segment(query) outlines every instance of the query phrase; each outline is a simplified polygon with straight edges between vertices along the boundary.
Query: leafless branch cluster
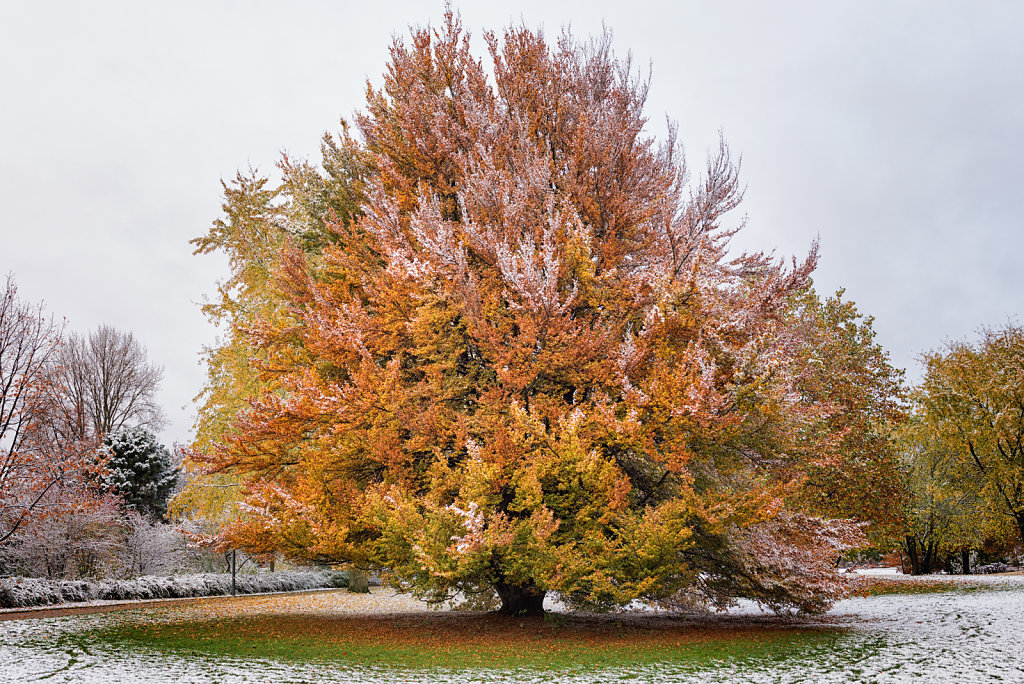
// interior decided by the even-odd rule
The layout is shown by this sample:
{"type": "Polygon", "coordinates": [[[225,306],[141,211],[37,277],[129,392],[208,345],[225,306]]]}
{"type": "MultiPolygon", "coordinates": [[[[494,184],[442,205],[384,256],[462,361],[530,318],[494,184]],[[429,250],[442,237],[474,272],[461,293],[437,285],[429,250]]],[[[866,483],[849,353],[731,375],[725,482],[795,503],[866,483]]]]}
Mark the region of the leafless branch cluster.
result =
{"type": "Polygon", "coordinates": [[[130,332],[123,332],[109,326],[102,325],[86,337],[71,333],[60,350],[53,368],[59,379],[58,390],[60,394],[55,404],[62,422],[70,432],[68,436],[79,439],[99,438],[127,427],[142,426],[157,430],[164,425],[165,420],[155,395],[163,376],[163,369],[147,362],[145,349],[130,332]]]}

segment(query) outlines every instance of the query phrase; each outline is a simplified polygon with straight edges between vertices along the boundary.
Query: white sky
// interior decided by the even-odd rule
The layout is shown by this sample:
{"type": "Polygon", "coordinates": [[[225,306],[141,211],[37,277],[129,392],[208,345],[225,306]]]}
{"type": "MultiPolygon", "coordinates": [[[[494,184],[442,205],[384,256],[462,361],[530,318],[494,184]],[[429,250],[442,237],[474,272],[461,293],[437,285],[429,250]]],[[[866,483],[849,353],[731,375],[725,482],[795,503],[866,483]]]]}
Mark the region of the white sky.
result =
{"type": "MultiPolygon", "coordinates": [[[[580,38],[611,27],[617,51],[654,68],[648,113],[657,134],[666,115],[676,120],[695,170],[721,128],[734,151],[742,154],[750,225],[739,246],[801,256],[818,235],[823,255],[815,279],[822,294],[843,287],[864,313],[875,315],[879,339],[914,380],[920,375],[916,356],[948,339],[970,337],[982,325],[1002,326],[1024,309],[1024,282],[1020,269],[1024,184],[1024,4],[1013,2],[780,2],[464,2],[462,23],[475,35],[521,20],[554,36],[567,23],[580,38]]],[[[186,441],[196,412],[190,401],[205,381],[198,353],[215,335],[196,305],[227,272],[220,258],[192,256],[188,240],[203,233],[220,212],[220,181],[251,165],[269,172],[283,149],[295,156],[316,156],[320,135],[363,105],[366,78],[379,82],[392,35],[405,35],[408,25],[440,21],[443,3],[268,2],[215,0],[163,2],[36,2],[0,4],[0,274],[14,272],[23,299],[39,301],[82,333],[104,322],[134,333],[166,372],[161,398],[171,420],[164,441],[186,441]]]]}

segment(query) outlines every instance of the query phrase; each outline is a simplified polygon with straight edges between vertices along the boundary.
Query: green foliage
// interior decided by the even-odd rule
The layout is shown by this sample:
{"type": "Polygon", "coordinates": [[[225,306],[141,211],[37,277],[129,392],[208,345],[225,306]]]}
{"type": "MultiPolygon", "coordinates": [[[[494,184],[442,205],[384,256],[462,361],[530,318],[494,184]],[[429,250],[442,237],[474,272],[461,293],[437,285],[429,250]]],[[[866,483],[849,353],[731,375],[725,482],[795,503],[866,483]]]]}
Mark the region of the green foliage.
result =
{"type": "Polygon", "coordinates": [[[917,414],[903,426],[899,434],[899,443],[903,461],[904,482],[908,494],[905,505],[906,528],[901,542],[915,572],[927,573],[937,569],[945,553],[981,548],[986,542],[999,534],[1000,521],[987,500],[982,496],[973,472],[965,467],[956,450],[930,430],[923,415],[917,414]]]}
{"type": "Polygon", "coordinates": [[[978,344],[956,341],[923,356],[926,373],[921,385],[913,391],[913,417],[899,431],[898,440],[903,462],[904,485],[908,495],[904,505],[906,523],[901,543],[913,573],[928,573],[951,565],[953,554],[958,554],[957,564],[966,563],[972,550],[1007,552],[1024,540],[1024,329],[1012,324],[1001,330],[983,330],[978,344]]]}
{"type": "Polygon", "coordinates": [[[881,548],[890,548],[904,527],[903,504],[907,495],[894,435],[906,418],[906,395],[903,385],[903,371],[892,366],[888,354],[875,339],[872,317],[862,315],[853,302],[844,299],[842,290],[823,300],[811,289],[797,300],[795,311],[808,327],[802,357],[793,367],[803,370],[798,385],[805,400],[824,407],[819,420],[808,427],[811,466],[808,470],[809,487],[805,488],[802,500],[811,512],[827,517],[853,518],[868,522],[867,536],[881,548]]]}

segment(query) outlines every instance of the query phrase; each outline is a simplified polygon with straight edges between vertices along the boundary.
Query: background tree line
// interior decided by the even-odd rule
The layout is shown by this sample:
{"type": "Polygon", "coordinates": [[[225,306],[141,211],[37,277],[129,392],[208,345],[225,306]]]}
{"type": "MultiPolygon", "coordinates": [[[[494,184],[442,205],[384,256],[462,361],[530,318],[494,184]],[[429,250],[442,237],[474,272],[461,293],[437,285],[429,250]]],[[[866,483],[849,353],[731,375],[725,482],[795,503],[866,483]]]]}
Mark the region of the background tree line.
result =
{"type": "Polygon", "coordinates": [[[130,334],[104,325],[87,335],[70,334],[41,307],[20,300],[14,278],[8,275],[0,302],[0,565],[0,574],[23,574],[56,578],[105,575],[119,576],[180,569],[189,554],[181,534],[165,522],[167,501],[179,483],[178,460],[154,436],[165,420],[155,397],[163,371],[147,361],[144,347],[130,334]]]}
{"type": "Polygon", "coordinates": [[[922,356],[925,372],[923,382],[911,391],[913,412],[899,433],[908,493],[907,526],[901,545],[908,569],[916,574],[940,570],[970,572],[972,556],[1020,558],[1024,549],[1024,355],[1024,329],[1015,323],[1001,329],[983,329],[977,342],[957,341],[922,356]]]}

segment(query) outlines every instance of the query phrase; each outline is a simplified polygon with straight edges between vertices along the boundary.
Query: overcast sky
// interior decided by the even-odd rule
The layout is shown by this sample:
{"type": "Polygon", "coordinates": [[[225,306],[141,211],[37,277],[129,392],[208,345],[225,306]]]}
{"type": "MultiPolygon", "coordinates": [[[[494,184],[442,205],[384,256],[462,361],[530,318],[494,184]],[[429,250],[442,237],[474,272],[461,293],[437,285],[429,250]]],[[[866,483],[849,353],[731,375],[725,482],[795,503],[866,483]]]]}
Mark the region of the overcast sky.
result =
{"type": "MultiPolygon", "coordinates": [[[[880,341],[914,381],[921,375],[916,356],[948,339],[971,337],[981,325],[1003,326],[1024,309],[1024,278],[1021,270],[1024,181],[1024,2],[616,2],[536,2],[466,2],[458,6],[483,55],[480,31],[522,21],[554,35],[568,23],[581,38],[610,27],[616,51],[653,70],[648,112],[653,133],[663,133],[665,115],[676,120],[692,166],[699,168],[720,130],[743,161],[749,227],[736,244],[800,257],[820,235],[821,261],[815,280],[823,294],[843,287],[864,313],[875,316],[880,341]]],[[[0,5],[0,272],[14,272],[23,300],[40,301],[80,333],[104,323],[133,332],[167,373],[160,397],[172,422],[162,436],[166,442],[188,440],[204,375],[198,354],[216,335],[197,305],[227,271],[221,258],[191,255],[189,239],[204,233],[220,211],[220,180],[251,166],[270,172],[282,150],[299,157],[316,156],[320,135],[363,105],[366,78],[379,83],[391,39],[412,24],[439,23],[443,3],[191,1],[53,2],[40,0],[0,5]]]]}

